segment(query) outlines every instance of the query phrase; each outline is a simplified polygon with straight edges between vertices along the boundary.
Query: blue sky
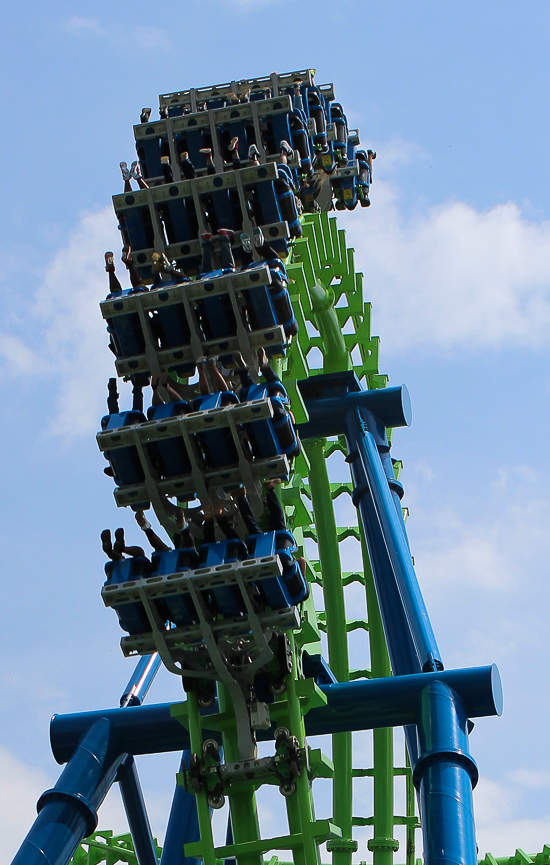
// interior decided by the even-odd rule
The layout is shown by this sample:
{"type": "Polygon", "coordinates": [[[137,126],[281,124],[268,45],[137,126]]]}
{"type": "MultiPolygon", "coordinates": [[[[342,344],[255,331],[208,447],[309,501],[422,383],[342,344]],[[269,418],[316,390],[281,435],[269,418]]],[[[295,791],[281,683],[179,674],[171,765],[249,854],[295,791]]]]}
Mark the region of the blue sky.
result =
{"type": "MultiPolygon", "coordinates": [[[[394,456],[403,458],[411,543],[422,587],[447,667],[498,662],[504,680],[504,717],[479,721],[470,742],[483,777],[475,797],[480,851],[501,855],[538,851],[550,838],[550,757],[547,730],[550,670],[546,640],[549,593],[550,506],[547,458],[550,385],[548,338],[550,334],[549,75],[547,60],[550,7],[544,2],[406,2],[333,4],[322,0],[192,0],[160,3],[52,2],[46,5],[23,1],[4,12],[0,56],[3,96],[2,321],[0,328],[3,481],[0,528],[4,565],[0,683],[0,865],[9,862],[32,819],[36,798],[59,774],[47,744],[50,714],[115,705],[131,669],[118,649],[120,630],[100,600],[103,560],[98,538],[103,527],[123,524],[133,533],[132,516],[117,512],[94,439],[104,404],[104,383],[113,369],[97,304],[106,291],[102,252],[120,247],[109,197],[121,189],[118,162],[132,159],[132,127],[144,105],[156,107],[159,92],[312,66],[320,84],[332,80],[352,126],[359,126],[363,143],[377,150],[371,208],[341,217],[365,280],[365,298],[373,302],[373,331],[381,336],[381,370],[412,391],[414,426],[395,433],[394,456]]],[[[162,836],[177,760],[170,756],[141,760],[140,768],[156,835],[162,836]]],[[[150,693],[154,701],[179,699],[179,683],[163,672],[150,693]]],[[[124,821],[116,790],[106,801],[102,825],[123,831],[124,821]]],[[[265,828],[275,828],[277,800],[266,804],[265,828]]],[[[362,834],[358,858],[367,858],[362,834]]]]}

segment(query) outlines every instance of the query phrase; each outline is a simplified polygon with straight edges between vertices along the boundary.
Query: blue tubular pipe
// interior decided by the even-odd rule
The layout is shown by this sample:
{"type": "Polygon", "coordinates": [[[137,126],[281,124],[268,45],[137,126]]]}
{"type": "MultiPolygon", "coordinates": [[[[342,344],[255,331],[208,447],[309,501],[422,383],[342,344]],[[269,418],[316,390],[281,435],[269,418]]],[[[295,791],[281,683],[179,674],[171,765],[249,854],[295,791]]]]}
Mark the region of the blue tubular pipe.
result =
{"type": "Polygon", "coordinates": [[[15,857],[11,865],[65,865],[85,836],[94,831],[97,825],[97,811],[116,777],[117,771],[125,755],[121,754],[112,726],[106,718],[99,718],[87,731],[84,737],[76,746],[70,760],[53,789],[45,792],[37,802],[38,816],[15,857]]]}
{"type": "Polygon", "coordinates": [[[144,801],[136,765],[133,756],[129,755],[120,765],[117,776],[134,846],[139,865],[158,865],[158,858],[144,801]]]}
{"type": "Polygon", "coordinates": [[[469,754],[467,728],[468,720],[464,706],[459,696],[440,680],[430,683],[421,693],[418,706],[418,729],[420,756],[413,773],[413,780],[419,792],[424,826],[424,862],[428,865],[455,865],[459,863],[477,863],[477,857],[472,790],[478,779],[477,766],[469,754]]]}
{"type": "MultiPolygon", "coordinates": [[[[195,796],[187,791],[181,786],[177,785],[175,791],[166,832],[161,858],[161,865],[199,865],[200,860],[184,856],[184,844],[200,840],[196,800],[195,796]]],[[[184,763],[189,768],[190,750],[185,750],[182,755],[182,770],[184,763]]]]}
{"type": "MultiPolygon", "coordinates": [[[[441,681],[431,681],[422,691],[417,715],[418,751],[411,728],[406,730],[413,767],[413,779],[419,792],[423,828],[425,865],[477,865],[477,859],[471,790],[477,781],[477,768],[469,754],[466,711],[460,697],[441,681]]],[[[353,494],[354,504],[359,508],[373,566],[373,573],[394,673],[398,676],[408,670],[411,656],[401,657],[399,641],[402,637],[395,629],[395,611],[385,605],[388,580],[396,584],[400,598],[399,608],[404,612],[419,663],[424,671],[443,670],[439,652],[413,568],[403,523],[398,516],[390,485],[375,438],[380,421],[358,408],[352,408],[346,415],[346,434],[348,454],[356,487],[353,494]]]]}
{"type": "MultiPolygon", "coordinates": [[[[432,682],[442,681],[456,692],[464,704],[467,716],[471,718],[500,714],[502,710],[502,691],[497,667],[491,666],[332,684],[319,687],[328,700],[326,706],[312,709],[305,715],[305,729],[308,736],[413,724],[417,722],[417,702],[424,688],[432,682]]],[[[100,718],[108,719],[116,733],[123,751],[136,755],[157,753],[190,748],[188,731],[171,714],[171,703],[123,709],[113,709],[77,714],[53,716],[50,728],[51,745],[55,759],[61,763],[70,759],[83,734],[100,718]]],[[[258,731],[258,741],[273,740],[274,727],[270,730],[258,731]]],[[[205,737],[221,740],[220,734],[214,731],[204,730],[205,737]]]]}
{"type": "Polygon", "coordinates": [[[370,554],[373,558],[373,571],[388,643],[394,674],[399,675],[410,670],[408,660],[406,669],[402,668],[400,653],[394,650],[402,639],[395,626],[395,609],[387,608],[384,602],[384,584],[389,580],[396,585],[400,598],[400,607],[404,611],[421,669],[426,670],[443,669],[439,651],[414,570],[404,531],[398,516],[373,435],[367,429],[358,409],[352,409],[346,416],[346,436],[352,471],[356,487],[353,494],[353,501],[360,511],[370,554]],[[383,573],[377,572],[376,562],[384,562],[383,573]]]}
{"type": "Polygon", "coordinates": [[[156,651],[155,653],[141,657],[128,683],[125,688],[120,700],[120,707],[123,708],[142,704],[151,685],[162,663],[159,655],[156,651]]]}

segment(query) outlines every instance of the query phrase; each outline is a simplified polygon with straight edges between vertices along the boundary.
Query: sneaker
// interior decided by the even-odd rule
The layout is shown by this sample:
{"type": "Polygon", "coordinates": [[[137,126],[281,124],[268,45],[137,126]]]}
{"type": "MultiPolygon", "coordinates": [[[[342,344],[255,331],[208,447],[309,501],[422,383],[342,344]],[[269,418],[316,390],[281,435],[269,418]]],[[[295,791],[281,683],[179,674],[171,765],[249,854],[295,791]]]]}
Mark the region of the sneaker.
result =
{"type": "Polygon", "coordinates": [[[248,151],[248,159],[254,162],[259,161],[260,157],[260,152],[255,144],[251,144],[248,151]]]}
{"type": "Polygon", "coordinates": [[[130,262],[132,256],[131,255],[131,247],[128,245],[123,248],[122,252],[121,259],[126,265],[130,262]]]}
{"type": "Polygon", "coordinates": [[[245,252],[252,253],[252,242],[250,236],[246,233],[242,233],[240,237],[241,246],[245,252]]]}
{"type": "Polygon", "coordinates": [[[153,271],[157,273],[164,272],[171,269],[171,265],[164,253],[153,252],[152,257],[152,267],[153,271]]]}
{"type": "Polygon", "coordinates": [[[236,136],[232,138],[230,143],[228,147],[228,151],[232,153],[236,151],[238,151],[238,147],[239,141],[238,136],[236,136]]]}
{"type": "Polygon", "coordinates": [[[261,370],[268,365],[268,360],[267,355],[264,348],[261,345],[257,350],[257,354],[259,369],[261,370]]]}
{"type": "Polygon", "coordinates": [[[141,179],[142,177],[139,161],[135,161],[131,163],[130,173],[130,177],[136,180],[141,179]]]}
{"type": "Polygon", "coordinates": [[[294,153],[287,141],[283,139],[280,143],[280,154],[283,155],[283,154],[292,159],[294,153]]]}
{"type": "Polygon", "coordinates": [[[120,168],[122,173],[122,177],[125,182],[130,180],[131,174],[131,173],[126,162],[121,162],[120,164],[120,168]]]}
{"type": "Polygon", "coordinates": [[[262,247],[265,242],[265,239],[262,230],[258,227],[253,228],[254,242],[254,247],[258,248],[262,247]]]}
{"type": "Polygon", "coordinates": [[[115,542],[113,546],[114,552],[119,554],[123,553],[126,545],[125,546],[124,528],[117,528],[115,531],[115,542]]]}
{"type": "Polygon", "coordinates": [[[141,112],[140,118],[140,122],[143,124],[148,123],[151,115],[152,109],[150,108],[143,108],[141,112]]]}
{"type": "Polygon", "coordinates": [[[203,232],[205,233],[201,234],[201,241],[203,242],[211,240],[212,236],[211,232],[203,232]]]}
{"type": "Polygon", "coordinates": [[[227,238],[228,238],[231,243],[234,239],[235,233],[234,231],[230,229],[221,228],[218,231],[218,237],[227,238]]]}
{"type": "Polygon", "coordinates": [[[210,155],[211,157],[212,152],[211,148],[202,148],[198,151],[206,157],[210,155]]]}
{"type": "Polygon", "coordinates": [[[244,370],[248,370],[248,366],[245,361],[240,351],[236,351],[232,353],[232,358],[238,368],[244,370]]]}
{"type": "Polygon", "coordinates": [[[105,253],[105,270],[108,272],[115,272],[114,258],[114,254],[111,250],[105,253]]]}
{"type": "Polygon", "coordinates": [[[165,165],[169,165],[170,163],[170,157],[168,156],[162,156],[160,160],[161,164],[165,165]]]}

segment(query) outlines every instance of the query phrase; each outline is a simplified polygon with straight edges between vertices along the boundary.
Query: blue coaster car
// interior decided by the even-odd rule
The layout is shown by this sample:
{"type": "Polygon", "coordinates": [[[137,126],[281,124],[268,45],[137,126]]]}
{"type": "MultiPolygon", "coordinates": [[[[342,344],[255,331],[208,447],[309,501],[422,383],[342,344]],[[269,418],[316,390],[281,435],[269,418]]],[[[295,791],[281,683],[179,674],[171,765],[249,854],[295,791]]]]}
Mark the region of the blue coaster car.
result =
{"type": "Polygon", "coordinates": [[[356,153],[358,163],[359,173],[358,177],[356,178],[359,202],[361,206],[365,207],[370,205],[369,195],[370,185],[372,181],[372,173],[367,154],[364,150],[358,150],[356,153]]]}
{"type": "MultiPolygon", "coordinates": [[[[357,206],[358,200],[358,177],[354,176],[342,177],[335,180],[333,186],[333,191],[337,200],[336,205],[337,210],[347,209],[352,210],[357,206]]],[[[348,166],[354,166],[357,158],[356,146],[348,141],[347,152],[348,162],[348,166]]]]}
{"type": "Polygon", "coordinates": [[[291,132],[291,143],[293,148],[299,152],[301,163],[301,174],[307,177],[311,177],[313,172],[312,159],[313,154],[311,140],[308,134],[307,125],[299,112],[292,112],[289,119],[289,123],[291,132]]]}
{"type": "MultiPolygon", "coordinates": [[[[196,302],[196,309],[201,329],[205,340],[222,339],[236,334],[237,325],[235,315],[229,294],[225,293],[208,297],[199,298],[196,302]]],[[[214,283],[205,282],[204,287],[206,291],[214,289],[214,283]]],[[[223,275],[224,271],[220,270],[212,272],[209,276],[213,277],[223,275]]]]}
{"type": "MultiPolygon", "coordinates": [[[[160,477],[166,478],[189,474],[191,470],[191,462],[183,438],[179,435],[172,438],[159,439],[146,445],[153,464],[160,477]]],[[[185,400],[152,406],[147,410],[147,420],[159,422],[175,416],[189,414],[192,410],[191,404],[185,400]]],[[[162,431],[161,424],[158,431],[162,431]]]]}
{"type": "Polygon", "coordinates": [[[167,239],[169,244],[190,241],[198,235],[198,224],[194,202],[191,197],[184,198],[180,196],[180,191],[177,185],[171,185],[168,190],[169,195],[173,196],[173,200],[169,200],[157,205],[164,225],[167,239]]]}
{"type": "MultiPolygon", "coordinates": [[[[291,459],[300,453],[300,445],[290,416],[285,407],[284,402],[288,402],[288,396],[282,384],[275,382],[249,388],[245,396],[246,401],[264,398],[269,395],[273,411],[273,417],[250,422],[243,425],[248,436],[254,457],[261,458],[269,458],[283,453],[291,459]]],[[[252,405],[251,412],[255,411],[252,405]]]]}
{"type": "Polygon", "coordinates": [[[116,213],[124,241],[128,245],[135,251],[154,248],[154,230],[148,205],[134,206],[136,199],[134,193],[127,193],[124,197],[124,205],[117,208],[116,213]]]}
{"type": "Polygon", "coordinates": [[[139,139],[136,143],[136,149],[142,174],[145,179],[163,176],[161,160],[162,156],[170,156],[167,134],[157,131],[161,129],[164,130],[164,124],[158,126],[153,123],[147,126],[145,133],[147,137],[139,139]]]}
{"type": "MultiPolygon", "coordinates": [[[[238,460],[238,454],[229,426],[196,433],[196,439],[204,456],[206,467],[211,468],[223,467],[236,464],[238,460]]],[[[239,403],[239,399],[233,391],[226,391],[197,397],[193,402],[193,411],[203,411],[239,403]]],[[[216,419],[212,417],[212,424],[216,419]]]]}
{"type": "Polygon", "coordinates": [[[288,223],[289,231],[291,237],[301,237],[303,233],[302,226],[300,222],[294,190],[294,178],[291,171],[286,164],[278,164],[278,168],[279,178],[274,181],[274,186],[277,193],[280,211],[284,220],[288,223]]]}
{"type": "Polygon", "coordinates": [[[325,150],[327,146],[326,119],[324,105],[324,101],[322,97],[315,86],[308,87],[307,96],[307,101],[309,114],[315,121],[316,131],[313,135],[313,143],[316,150],[325,150]]]}
{"type": "MultiPolygon", "coordinates": [[[[116,486],[122,486],[143,483],[145,477],[137,449],[135,445],[130,445],[110,451],[105,451],[104,455],[111,467],[116,486]]],[[[146,418],[142,412],[132,410],[104,416],[101,421],[101,427],[103,431],[115,430],[145,422],[146,418]]],[[[145,503],[135,503],[133,510],[149,507],[149,502],[145,503]]]]}
{"type": "Polygon", "coordinates": [[[264,556],[279,555],[284,570],[280,577],[271,577],[255,582],[264,603],[272,609],[280,609],[293,606],[305,600],[309,594],[309,585],[292,554],[297,551],[297,544],[292,534],[285,530],[252,535],[247,540],[247,546],[251,558],[260,558],[264,556]]]}
{"type": "Polygon", "coordinates": [[[334,128],[335,134],[334,150],[337,161],[341,164],[347,164],[347,158],[348,128],[347,119],[340,103],[334,102],[330,104],[330,118],[334,128]]]}
{"type": "MultiPolygon", "coordinates": [[[[105,564],[105,571],[107,578],[105,585],[110,585],[114,583],[122,583],[140,579],[151,575],[152,569],[151,561],[142,555],[115,561],[110,561],[105,564]]],[[[131,635],[150,632],[151,626],[141,602],[132,602],[114,607],[119,619],[120,627],[131,635]]],[[[164,616],[160,608],[161,618],[164,616]]]]}
{"type": "Polygon", "coordinates": [[[212,148],[212,137],[209,129],[203,127],[199,127],[196,119],[191,117],[188,122],[188,128],[176,136],[176,142],[178,153],[186,151],[195,169],[200,170],[206,168],[206,159],[204,154],[200,153],[200,150],[206,148],[212,148]],[[197,125],[197,128],[192,128],[197,125]]]}
{"type": "MultiPolygon", "coordinates": [[[[282,326],[287,337],[298,334],[298,324],[295,318],[287,287],[288,283],[288,278],[284,264],[280,259],[276,258],[264,262],[269,266],[272,281],[270,285],[264,285],[242,291],[246,301],[246,308],[248,320],[251,330],[257,330],[272,327],[278,324],[282,326]]],[[[258,265],[254,262],[246,269],[252,269],[258,265]]]]}
{"type": "MultiPolygon", "coordinates": [[[[203,566],[211,567],[223,564],[229,564],[243,560],[248,556],[247,546],[239,539],[230,539],[201,546],[199,552],[203,566]]],[[[244,600],[238,586],[232,585],[224,585],[223,570],[220,574],[220,581],[218,586],[211,586],[210,591],[217,612],[224,617],[233,617],[243,615],[246,611],[244,600]]]]}
{"type": "MultiPolygon", "coordinates": [[[[260,118],[263,128],[265,125],[265,130],[263,138],[270,154],[280,153],[281,143],[284,139],[287,143],[292,144],[292,136],[290,126],[290,113],[284,112],[276,114],[271,114],[260,118]]],[[[274,107],[277,108],[277,103],[274,103],[274,107]]],[[[280,102],[279,108],[283,106],[280,102]]]]}
{"type": "Polygon", "coordinates": [[[271,299],[275,308],[278,323],[283,326],[287,339],[298,334],[299,330],[299,326],[294,314],[294,312],[288,291],[288,278],[285,266],[280,259],[273,259],[266,262],[269,266],[272,279],[270,290],[271,299]]]}
{"type": "MultiPolygon", "coordinates": [[[[118,359],[145,353],[145,339],[138,313],[133,312],[126,315],[116,316],[107,320],[107,331],[110,335],[112,349],[118,359]]],[[[136,292],[131,289],[127,289],[115,295],[108,295],[106,299],[114,299],[114,309],[123,309],[123,303],[114,298],[122,298],[136,292]]]]}
{"type": "MultiPolygon", "coordinates": [[[[195,548],[182,548],[180,549],[153,553],[152,558],[153,575],[165,575],[187,571],[197,568],[200,563],[199,554],[195,548]]],[[[171,596],[165,596],[163,600],[167,613],[167,617],[176,627],[190,625],[199,621],[190,593],[187,592],[171,596]]]]}
{"type": "MultiPolygon", "coordinates": [[[[219,229],[224,228],[237,231],[242,229],[242,217],[238,197],[238,193],[227,188],[221,188],[210,192],[201,196],[202,203],[209,216],[209,222],[213,233],[217,234],[219,229]]],[[[213,186],[223,186],[223,180],[221,174],[212,178],[212,182],[213,186]]]]}

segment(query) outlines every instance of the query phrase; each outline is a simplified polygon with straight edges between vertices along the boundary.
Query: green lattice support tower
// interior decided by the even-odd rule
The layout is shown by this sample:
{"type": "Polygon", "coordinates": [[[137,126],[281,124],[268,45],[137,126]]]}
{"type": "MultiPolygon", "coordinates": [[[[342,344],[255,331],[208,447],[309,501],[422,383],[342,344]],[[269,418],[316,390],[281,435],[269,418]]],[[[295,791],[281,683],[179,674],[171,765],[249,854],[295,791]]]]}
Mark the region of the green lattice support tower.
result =
{"type": "MultiPolygon", "coordinates": [[[[312,680],[304,680],[296,647],[320,654],[322,633],[326,634],[330,667],[339,681],[386,676],[391,672],[369,560],[358,523],[338,527],[334,504],[341,495],[351,495],[352,482],[332,481],[326,461],[335,452],[347,453],[343,439],[309,439],[296,461],[293,476],[281,493],[290,527],[307,559],[308,579],[322,590],[323,608],[316,611],[312,594],[304,605],[301,629],[292,637],[293,669],[286,679],[286,691],[270,705],[270,716],[280,726],[286,726],[304,749],[304,714],[326,700],[312,680]],[[370,669],[349,669],[348,634],[358,630],[366,637],[364,656],[371,658],[370,669]],[[346,611],[345,589],[355,582],[365,590],[367,618],[349,618],[346,611]],[[342,544],[351,537],[361,544],[363,563],[361,571],[343,571],[342,544]],[[307,558],[306,540],[316,543],[319,557],[307,558]]],[[[240,783],[237,790],[228,792],[234,835],[233,844],[215,849],[206,789],[196,793],[201,841],[186,845],[185,855],[201,858],[208,865],[236,856],[240,865],[260,865],[273,850],[289,850],[296,865],[318,865],[320,845],[325,842],[335,865],[350,865],[357,843],[353,838],[353,827],[372,825],[374,834],[368,845],[375,865],[391,865],[399,843],[393,838],[395,825],[407,825],[406,865],[414,864],[415,802],[409,766],[394,766],[392,729],[373,731],[373,766],[353,766],[351,733],[334,734],[332,762],[317,749],[309,753],[309,773],[298,777],[296,795],[287,800],[288,835],[267,839],[260,838],[255,799],[258,782],[240,783]],[[331,820],[316,820],[312,784],[316,777],[333,777],[333,814],[331,820]],[[353,815],[353,780],[373,777],[375,810],[368,818],[353,815]],[[394,815],[394,776],[407,775],[407,814],[394,815]]],[[[296,382],[319,373],[353,369],[366,388],[386,387],[387,379],[378,369],[379,338],[371,335],[370,320],[371,306],[363,300],[362,274],[355,272],[354,252],[346,246],[345,232],[338,228],[336,219],[325,214],[303,217],[303,238],[295,241],[287,265],[292,303],[301,329],[278,368],[292,400],[292,407],[297,423],[308,419],[296,382]]],[[[238,759],[234,717],[227,693],[220,687],[220,714],[207,716],[208,729],[220,730],[227,761],[238,759]]],[[[201,753],[203,719],[194,693],[190,693],[186,702],[173,705],[172,713],[190,730],[192,752],[201,753]]],[[[130,857],[131,845],[126,835],[114,840],[105,836],[89,840],[86,854],[82,846],[74,859],[87,865],[86,857],[110,856],[113,845],[122,857],[130,857]]],[[[278,857],[270,855],[270,865],[276,865],[278,857]]]]}

